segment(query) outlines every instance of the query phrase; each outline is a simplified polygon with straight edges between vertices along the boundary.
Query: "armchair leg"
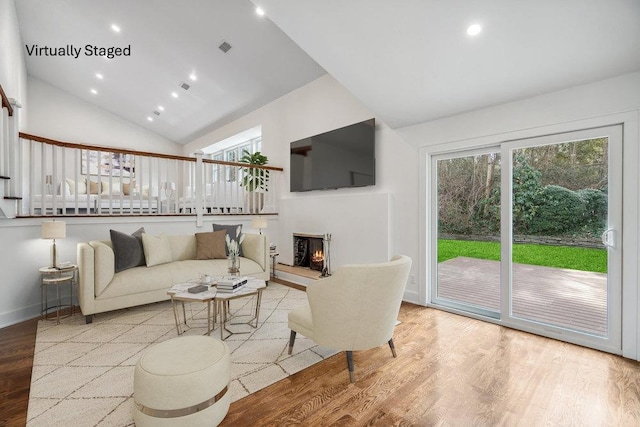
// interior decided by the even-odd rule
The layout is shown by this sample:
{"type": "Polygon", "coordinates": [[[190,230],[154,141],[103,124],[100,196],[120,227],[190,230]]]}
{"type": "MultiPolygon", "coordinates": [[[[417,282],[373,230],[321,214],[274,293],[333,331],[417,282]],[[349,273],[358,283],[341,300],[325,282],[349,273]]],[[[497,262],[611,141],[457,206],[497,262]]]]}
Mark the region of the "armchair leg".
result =
{"type": "Polygon", "coordinates": [[[292,330],[291,329],[289,344],[288,350],[288,354],[291,355],[292,353],[293,348],[296,336],[296,331],[292,330]]]}
{"type": "Polygon", "coordinates": [[[390,348],[392,352],[392,354],[394,358],[397,357],[396,351],[395,348],[392,337],[388,342],[390,348]]]}
{"type": "Polygon", "coordinates": [[[353,356],[353,352],[351,351],[346,351],[347,362],[348,366],[350,380],[351,384],[355,382],[354,367],[353,356]]]}

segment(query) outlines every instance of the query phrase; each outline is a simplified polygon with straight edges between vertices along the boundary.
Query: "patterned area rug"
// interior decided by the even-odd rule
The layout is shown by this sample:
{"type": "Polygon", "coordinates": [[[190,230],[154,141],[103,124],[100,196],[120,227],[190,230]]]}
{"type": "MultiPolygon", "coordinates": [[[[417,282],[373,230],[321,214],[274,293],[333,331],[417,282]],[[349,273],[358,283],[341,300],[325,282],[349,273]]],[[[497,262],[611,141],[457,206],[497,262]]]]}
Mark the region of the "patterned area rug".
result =
{"type": "MultiPolygon", "coordinates": [[[[77,315],[63,319],[59,325],[49,321],[40,321],[38,326],[28,412],[28,426],[133,426],[133,376],[135,364],[149,346],[178,336],[170,301],[132,308],[96,315],[92,324],[86,325],[83,316],[77,315]]],[[[236,333],[225,340],[231,352],[232,369],[230,390],[234,401],[246,396],[333,355],[335,351],[319,346],[299,334],[292,356],[287,355],[288,336],[287,315],[290,310],[307,302],[305,292],[271,282],[263,292],[258,329],[245,324],[229,327],[236,333]]],[[[206,330],[206,303],[186,303],[187,325],[184,335],[204,334],[206,330]]],[[[236,317],[234,322],[250,318],[255,306],[255,297],[231,300],[231,310],[236,317]]],[[[220,334],[217,324],[212,336],[219,340],[220,334]]]]}

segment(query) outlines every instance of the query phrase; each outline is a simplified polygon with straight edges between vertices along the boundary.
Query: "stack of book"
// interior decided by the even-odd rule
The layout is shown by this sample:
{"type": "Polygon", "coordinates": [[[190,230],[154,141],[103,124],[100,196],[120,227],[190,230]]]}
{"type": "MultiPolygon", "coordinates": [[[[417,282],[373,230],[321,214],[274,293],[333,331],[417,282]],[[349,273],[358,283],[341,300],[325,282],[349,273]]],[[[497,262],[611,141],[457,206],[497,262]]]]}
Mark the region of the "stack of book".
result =
{"type": "Polygon", "coordinates": [[[238,291],[242,289],[246,285],[248,281],[247,277],[224,276],[221,278],[217,279],[217,288],[218,292],[225,293],[233,293],[238,291]]]}

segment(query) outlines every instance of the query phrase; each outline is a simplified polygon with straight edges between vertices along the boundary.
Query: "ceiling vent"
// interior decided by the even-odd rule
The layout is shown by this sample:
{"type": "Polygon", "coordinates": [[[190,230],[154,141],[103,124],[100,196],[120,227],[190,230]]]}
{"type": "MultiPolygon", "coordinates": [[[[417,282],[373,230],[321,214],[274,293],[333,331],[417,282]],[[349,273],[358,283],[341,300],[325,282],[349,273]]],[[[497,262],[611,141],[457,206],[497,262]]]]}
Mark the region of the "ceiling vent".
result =
{"type": "Polygon", "coordinates": [[[156,110],[154,110],[153,113],[157,116],[161,115],[160,114],[160,112],[156,110]]]}
{"type": "Polygon", "coordinates": [[[189,90],[190,86],[190,85],[184,82],[181,82],[180,85],[181,88],[185,90],[189,90]]]}
{"type": "Polygon", "coordinates": [[[219,48],[221,50],[225,53],[227,53],[231,48],[232,46],[228,43],[229,42],[223,41],[219,48]]]}

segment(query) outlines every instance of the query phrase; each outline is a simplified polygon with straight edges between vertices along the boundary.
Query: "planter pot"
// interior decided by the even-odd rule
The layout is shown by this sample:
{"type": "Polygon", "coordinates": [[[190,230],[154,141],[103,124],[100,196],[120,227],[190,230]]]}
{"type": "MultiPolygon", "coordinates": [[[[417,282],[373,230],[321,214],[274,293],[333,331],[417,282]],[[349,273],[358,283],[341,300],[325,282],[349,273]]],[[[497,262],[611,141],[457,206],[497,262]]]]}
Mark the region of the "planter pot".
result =
{"type": "Polygon", "coordinates": [[[246,213],[252,213],[256,214],[261,212],[264,206],[264,198],[265,194],[257,192],[249,192],[245,194],[245,201],[246,213]]]}

